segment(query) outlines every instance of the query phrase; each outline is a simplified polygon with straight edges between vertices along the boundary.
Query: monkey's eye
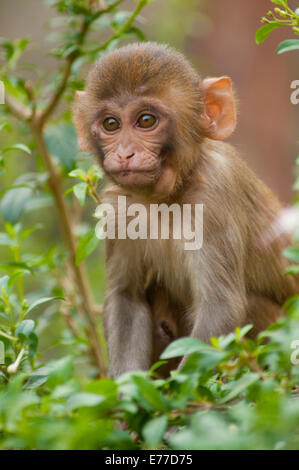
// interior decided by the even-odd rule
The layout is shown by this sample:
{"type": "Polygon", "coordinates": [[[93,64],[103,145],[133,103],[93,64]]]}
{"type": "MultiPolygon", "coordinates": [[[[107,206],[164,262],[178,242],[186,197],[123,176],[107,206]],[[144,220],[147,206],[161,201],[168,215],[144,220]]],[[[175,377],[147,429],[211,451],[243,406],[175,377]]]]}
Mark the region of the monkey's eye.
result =
{"type": "Polygon", "coordinates": [[[112,117],[109,117],[105,119],[103,123],[103,127],[109,132],[112,132],[120,128],[120,124],[116,119],[112,117]]]}
{"type": "Polygon", "coordinates": [[[156,119],[153,115],[147,114],[143,114],[145,115],[140,116],[138,120],[138,126],[142,128],[149,128],[153,127],[157,120],[156,119]]]}

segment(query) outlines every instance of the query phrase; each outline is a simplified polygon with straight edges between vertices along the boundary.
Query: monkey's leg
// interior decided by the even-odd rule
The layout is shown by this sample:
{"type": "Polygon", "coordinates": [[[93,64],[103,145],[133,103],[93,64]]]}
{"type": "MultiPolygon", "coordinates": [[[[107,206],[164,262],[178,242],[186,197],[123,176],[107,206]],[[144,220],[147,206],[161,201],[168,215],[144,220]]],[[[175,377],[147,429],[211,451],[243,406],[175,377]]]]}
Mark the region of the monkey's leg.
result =
{"type": "Polygon", "coordinates": [[[246,320],[245,324],[252,324],[253,328],[248,332],[247,336],[251,338],[255,338],[259,332],[265,330],[268,326],[276,321],[282,313],[281,306],[277,303],[265,297],[255,294],[250,294],[248,298],[247,313],[246,320]]]}
{"type": "Polygon", "coordinates": [[[107,340],[109,363],[109,377],[116,377],[127,371],[136,370],[148,370],[151,364],[152,350],[152,321],[150,309],[146,302],[141,300],[133,299],[124,294],[118,293],[111,288],[105,300],[104,313],[104,326],[107,340]]]}

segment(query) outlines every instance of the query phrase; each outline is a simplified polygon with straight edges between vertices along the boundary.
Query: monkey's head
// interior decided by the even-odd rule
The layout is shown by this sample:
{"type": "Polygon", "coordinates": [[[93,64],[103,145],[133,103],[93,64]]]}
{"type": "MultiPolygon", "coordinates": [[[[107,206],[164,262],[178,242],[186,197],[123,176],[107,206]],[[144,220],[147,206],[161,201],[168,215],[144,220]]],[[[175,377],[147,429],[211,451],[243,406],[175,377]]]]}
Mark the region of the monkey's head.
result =
{"type": "Polygon", "coordinates": [[[98,156],[106,174],[117,184],[135,191],[146,191],[158,196],[164,197],[172,193],[190,173],[200,158],[200,144],[205,137],[220,140],[227,138],[234,130],[236,123],[236,114],[231,82],[229,78],[225,77],[202,80],[196,72],[183,56],[166,46],[153,43],[142,43],[129,45],[107,54],[98,61],[90,72],[85,92],[77,92],[75,115],[80,148],[84,151],[93,152],[98,156]]]}

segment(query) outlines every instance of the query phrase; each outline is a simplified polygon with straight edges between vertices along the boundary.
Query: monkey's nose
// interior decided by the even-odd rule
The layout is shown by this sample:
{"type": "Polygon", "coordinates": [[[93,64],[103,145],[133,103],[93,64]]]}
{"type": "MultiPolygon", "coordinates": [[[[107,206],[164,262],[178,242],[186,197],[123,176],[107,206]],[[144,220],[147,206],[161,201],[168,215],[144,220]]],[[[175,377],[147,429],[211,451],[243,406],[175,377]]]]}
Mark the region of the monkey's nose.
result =
{"type": "Polygon", "coordinates": [[[117,154],[120,160],[127,160],[131,158],[135,155],[135,152],[129,154],[127,152],[127,154],[125,153],[121,153],[123,154],[119,153],[117,154]]]}

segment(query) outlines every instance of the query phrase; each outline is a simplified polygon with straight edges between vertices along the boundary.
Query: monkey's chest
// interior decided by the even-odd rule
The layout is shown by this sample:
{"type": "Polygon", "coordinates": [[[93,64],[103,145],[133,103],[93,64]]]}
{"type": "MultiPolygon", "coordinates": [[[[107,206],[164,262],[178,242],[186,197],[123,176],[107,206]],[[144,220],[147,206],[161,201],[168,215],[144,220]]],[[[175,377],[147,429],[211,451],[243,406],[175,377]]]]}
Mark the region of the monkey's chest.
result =
{"type": "Polygon", "coordinates": [[[153,282],[165,289],[174,299],[178,298],[187,305],[191,303],[191,290],[190,267],[190,253],[185,252],[182,240],[173,240],[147,240],[143,246],[144,251],[143,256],[145,272],[145,283],[148,285],[153,282]]]}

